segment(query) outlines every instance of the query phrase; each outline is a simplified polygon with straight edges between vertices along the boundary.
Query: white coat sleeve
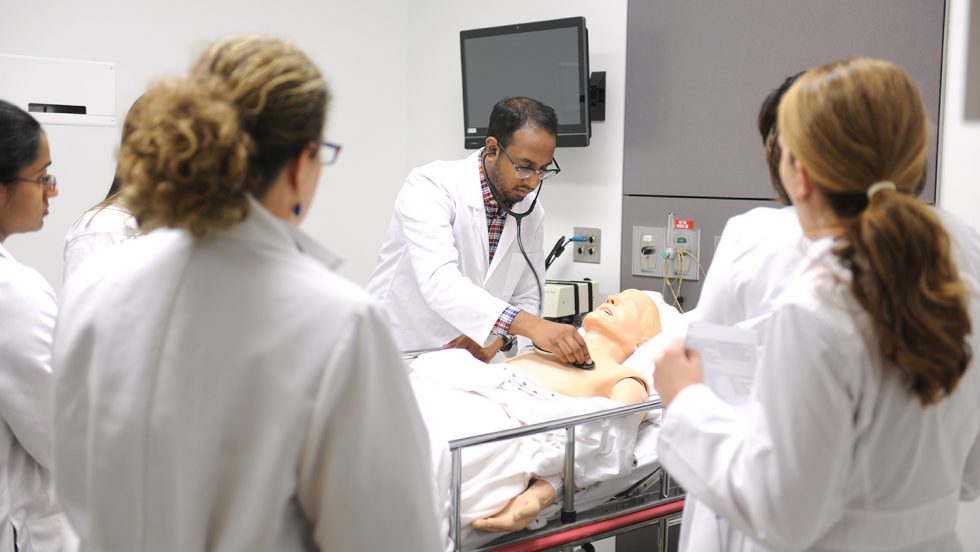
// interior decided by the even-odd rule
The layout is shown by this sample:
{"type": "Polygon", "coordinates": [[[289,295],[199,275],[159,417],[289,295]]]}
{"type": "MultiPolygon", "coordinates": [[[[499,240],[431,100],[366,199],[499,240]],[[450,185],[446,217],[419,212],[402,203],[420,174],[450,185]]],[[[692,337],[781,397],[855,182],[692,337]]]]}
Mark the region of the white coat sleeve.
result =
{"type": "Polygon", "coordinates": [[[11,429],[18,441],[37,463],[49,471],[53,467],[53,381],[51,369],[51,350],[57,306],[52,291],[45,285],[45,289],[29,289],[15,281],[3,280],[0,285],[2,315],[0,319],[0,357],[2,364],[0,371],[0,417],[11,429]]]}
{"type": "MultiPolygon", "coordinates": [[[[824,326],[798,306],[783,307],[772,316],[762,342],[767,344],[756,378],[754,399],[746,409],[737,413],[703,385],[692,386],[679,393],[666,411],[658,445],[662,463],[689,493],[754,540],[770,548],[782,550],[807,549],[843,515],[840,500],[850,466],[850,456],[854,435],[848,385],[840,367],[852,367],[859,359],[847,358],[837,351],[824,326]]],[[[717,530],[709,527],[691,527],[692,531],[717,530]]]]}
{"type": "MultiPolygon", "coordinates": [[[[511,305],[535,315],[540,315],[541,307],[539,300],[539,289],[543,292],[545,274],[543,236],[543,224],[544,216],[535,219],[536,225],[532,228],[522,227],[523,241],[527,255],[534,266],[537,277],[528,267],[523,257],[520,261],[524,269],[520,280],[511,299],[511,305]]],[[[537,209],[543,209],[540,205],[537,209]]],[[[528,222],[532,221],[529,217],[528,222]]]]}
{"type": "Polygon", "coordinates": [[[347,334],[338,340],[338,349],[332,354],[316,397],[313,414],[298,465],[298,496],[300,504],[313,526],[313,535],[319,549],[346,552],[369,550],[441,550],[445,548],[444,538],[440,537],[427,433],[400,357],[378,308],[366,305],[348,327],[347,334]]]}
{"type": "Polygon", "coordinates": [[[453,232],[453,223],[457,207],[454,199],[446,189],[438,185],[416,168],[409,176],[396,201],[395,215],[403,230],[408,255],[423,297],[428,305],[445,320],[478,343],[483,343],[508,303],[494,296],[465,276],[460,270],[458,247],[482,248],[480,243],[457,244],[453,232]]]}

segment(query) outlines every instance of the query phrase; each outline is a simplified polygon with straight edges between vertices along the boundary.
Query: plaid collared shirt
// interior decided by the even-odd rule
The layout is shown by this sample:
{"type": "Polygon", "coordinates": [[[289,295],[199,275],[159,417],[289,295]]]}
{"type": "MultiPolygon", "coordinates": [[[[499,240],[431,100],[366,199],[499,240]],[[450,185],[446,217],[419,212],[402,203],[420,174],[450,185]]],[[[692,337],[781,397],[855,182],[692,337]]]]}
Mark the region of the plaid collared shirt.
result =
{"type": "MultiPolygon", "coordinates": [[[[489,240],[489,262],[492,262],[499,242],[506,219],[507,214],[505,210],[501,208],[491,192],[487,178],[483,168],[483,163],[479,163],[479,173],[482,193],[485,209],[489,240]]],[[[482,150],[479,156],[483,156],[482,150]]]]}
{"type": "MultiPolygon", "coordinates": [[[[479,174],[486,215],[489,242],[488,246],[489,256],[489,262],[492,262],[505,224],[507,214],[505,210],[501,208],[491,192],[483,167],[483,163],[478,163],[479,174]]],[[[507,339],[510,326],[520,309],[509,305],[501,314],[494,326],[492,333],[507,339]]],[[[478,155],[483,158],[483,149],[478,155]]],[[[504,346],[510,347],[509,343],[504,346]]]]}

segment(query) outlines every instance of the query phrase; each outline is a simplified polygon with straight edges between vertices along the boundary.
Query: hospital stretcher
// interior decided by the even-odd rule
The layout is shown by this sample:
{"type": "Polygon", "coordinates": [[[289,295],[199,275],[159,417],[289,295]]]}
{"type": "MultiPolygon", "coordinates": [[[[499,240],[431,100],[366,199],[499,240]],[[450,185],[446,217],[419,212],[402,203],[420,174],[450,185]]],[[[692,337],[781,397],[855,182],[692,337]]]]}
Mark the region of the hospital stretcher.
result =
{"type": "Polygon", "coordinates": [[[656,460],[656,440],[659,430],[646,421],[641,427],[635,452],[636,464],[629,476],[599,483],[577,491],[574,481],[575,426],[621,416],[633,415],[660,408],[660,401],[649,402],[454,440],[448,443],[452,459],[451,500],[453,517],[450,521],[450,535],[455,551],[478,552],[521,552],[555,550],[568,551],[591,542],[653,525],[658,525],[659,546],[650,550],[668,550],[677,545],[668,541],[679,526],[684,500],[683,491],[671,482],[656,460]],[[564,430],[566,434],[562,496],[541,514],[549,519],[543,527],[504,534],[472,532],[470,538],[462,539],[459,512],[462,466],[461,455],[464,448],[556,430],[564,430]]]}

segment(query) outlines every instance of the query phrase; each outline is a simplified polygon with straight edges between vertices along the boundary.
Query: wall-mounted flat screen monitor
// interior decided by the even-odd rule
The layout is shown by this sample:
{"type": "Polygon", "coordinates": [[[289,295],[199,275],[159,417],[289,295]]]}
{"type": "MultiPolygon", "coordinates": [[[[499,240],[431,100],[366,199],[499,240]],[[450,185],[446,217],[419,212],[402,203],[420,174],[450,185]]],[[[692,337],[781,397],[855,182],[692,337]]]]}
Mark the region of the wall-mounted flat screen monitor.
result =
{"type": "Polygon", "coordinates": [[[559,128],[557,143],[559,147],[588,146],[591,134],[588,94],[589,89],[588,34],[584,17],[569,18],[460,31],[464,119],[464,143],[467,150],[484,146],[491,109],[496,102],[505,97],[524,96],[536,99],[554,108],[558,116],[559,128]]]}

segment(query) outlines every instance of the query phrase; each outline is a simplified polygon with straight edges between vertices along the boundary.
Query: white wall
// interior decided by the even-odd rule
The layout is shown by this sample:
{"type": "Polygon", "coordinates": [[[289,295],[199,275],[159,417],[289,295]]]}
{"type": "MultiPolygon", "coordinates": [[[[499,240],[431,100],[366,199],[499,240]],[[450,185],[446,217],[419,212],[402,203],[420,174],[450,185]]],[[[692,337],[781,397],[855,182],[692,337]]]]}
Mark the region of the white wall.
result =
{"type": "MultiPolygon", "coordinates": [[[[117,75],[117,112],[120,122],[132,101],[159,76],[184,73],[201,50],[214,38],[236,32],[263,32],[286,38],[310,54],[328,77],[335,92],[326,135],[345,146],[339,162],[325,172],[320,192],[304,228],[347,260],[340,272],[357,283],[367,283],[398,190],[411,167],[436,159],[454,159],[471,153],[462,148],[462,108],[458,32],[463,29],[578,15],[585,16],[590,30],[591,70],[607,70],[607,121],[593,124],[592,145],[587,148],[561,148],[557,153],[564,173],[548,183],[540,202],[547,209],[546,248],[577,226],[601,228],[603,236],[601,264],[572,263],[570,247],[548,272],[551,278],[593,278],[604,295],[618,290],[619,277],[626,14],[626,0],[604,2],[547,0],[533,3],[503,0],[487,11],[475,3],[446,0],[374,0],[354,5],[283,0],[273,11],[255,3],[179,0],[154,4],[107,0],[96,4],[40,0],[4,4],[4,20],[17,22],[0,35],[1,53],[114,62],[117,75]]],[[[55,173],[62,189],[41,232],[11,236],[5,244],[22,262],[38,268],[58,290],[61,283],[63,237],[74,218],[104,196],[114,170],[119,128],[48,125],[55,173]]]]}
{"type": "MultiPolygon", "coordinates": [[[[946,85],[943,121],[942,148],[938,193],[938,203],[941,207],[961,216],[976,228],[980,229],[980,149],[980,122],[965,122],[964,115],[968,38],[970,32],[977,33],[980,29],[968,29],[970,0],[950,0],[950,5],[946,67],[946,85]]],[[[957,530],[967,550],[980,550],[980,500],[969,503],[964,503],[960,509],[957,530]]],[[[974,0],[973,7],[977,8],[980,3],[974,0]]]]}
{"type": "MultiPolygon", "coordinates": [[[[589,30],[590,70],[607,72],[606,122],[593,123],[592,145],[585,148],[561,148],[555,153],[563,172],[545,184],[540,202],[546,208],[545,247],[548,251],[562,234],[570,238],[575,226],[600,228],[602,232],[601,264],[573,263],[571,245],[549,270],[548,278],[571,279],[590,278],[599,283],[600,294],[605,295],[619,290],[622,183],[626,30],[626,0],[542,0],[531,2],[516,0],[499,0],[490,4],[453,0],[415,0],[409,13],[409,114],[410,139],[405,142],[411,165],[419,165],[434,159],[462,158],[471,152],[463,148],[461,74],[459,48],[459,30],[584,15],[589,30]]],[[[515,73],[533,74],[533,70],[514,58],[515,73]]],[[[380,199],[381,208],[390,214],[394,197],[380,199]]]]}
{"type": "MultiPolygon", "coordinates": [[[[946,86],[944,109],[939,193],[938,202],[940,206],[963,217],[976,228],[980,229],[980,154],[980,121],[967,122],[964,118],[964,105],[966,90],[966,75],[969,28],[968,29],[970,0],[950,0],[950,6],[946,68],[946,86]]],[[[974,7],[978,7],[978,2],[973,2],[974,7]]],[[[972,29],[976,34],[980,29],[972,29]]]]}
{"type": "MultiPolygon", "coordinates": [[[[324,170],[320,191],[304,228],[348,261],[340,271],[353,280],[364,283],[373,265],[387,219],[388,204],[407,173],[407,154],[402,141],[407,134],[408,33],[409,3],[398,0],[370,0],[354,3],[281,0],[275,3],[222,0],[169,0],[165,2],[133,2],[126,0],[67,2],[59,0],[3,1],[4,30],[0,35],[0,53],[115,62],[117,77],[117,112],[120,122],[132,101],[160,75],[184,73],[209,41],[231,33],[260,32],[288,39],[308,53],[327,76],[335,96],[328,118],[327,136],[345,147],[337,164],[324,170]],[[379,198],[380,203],[366,203],[369,198],[379,198]]],[[[74,217],[105,196],[114,170],[119,128],[48,125],[53,159],[52,173],[58,175],[61,194],[53,200],[45,228],[38,233],[15,235],[4,243],[20,261],[39,269],[57,290],[61,282],[63,238],[74,217]]]]}

